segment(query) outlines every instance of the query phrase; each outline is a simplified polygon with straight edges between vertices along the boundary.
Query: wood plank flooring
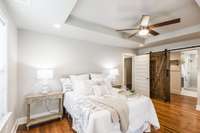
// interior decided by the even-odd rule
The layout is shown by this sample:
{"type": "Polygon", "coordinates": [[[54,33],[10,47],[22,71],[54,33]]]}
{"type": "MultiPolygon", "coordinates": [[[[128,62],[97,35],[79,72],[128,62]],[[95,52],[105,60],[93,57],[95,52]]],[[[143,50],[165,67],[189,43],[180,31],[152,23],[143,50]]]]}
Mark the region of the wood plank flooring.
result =
{"type": "MultiPolygon", "coordinates": [[[[171,103],[165,103],[161,101],[155,100],[153,100],[159,120],[161,125],[161,129],[159,130],[153,130],[152,133],[200,133],[200,112],[195,110],[196,100],[196,98],[189,97],[176,95],[172,95],[171,98],[171,103]]],[[[29,131],[26,130],[24,126],[22,126],[18,129],[17,133],[74,133],[71,127],[71,122],[69,122],[65,117],[62,121],[58,120],[52,121],[47,123],[32,127],[29,131]]]]}
{"type": "Polygon", "coordinates": [[[42,124],[30,127],[30,128],[31,129],[27,130],[24,125],[19,127],[17,131],[17,133],[76,133],[72,130],[71,126],[71,122],[68,121],[66,117],[64,118],[62,119],[64,120],[59,120],[61,119],[57,120],[51,121],[44,124],[42,124]]]}
{"type": "Polygon", "coordinates": [[[197,102],[197,99],[195,98],[177,95],[172,95],[171,98],[171,103],[164,103],[160,101],[154,100],[153,100],[159,120],[161,125],[161,129],[158,131],[153,132],[155,133],[200,133],[200,112],[195,110],[195,106],[197,102]]]}

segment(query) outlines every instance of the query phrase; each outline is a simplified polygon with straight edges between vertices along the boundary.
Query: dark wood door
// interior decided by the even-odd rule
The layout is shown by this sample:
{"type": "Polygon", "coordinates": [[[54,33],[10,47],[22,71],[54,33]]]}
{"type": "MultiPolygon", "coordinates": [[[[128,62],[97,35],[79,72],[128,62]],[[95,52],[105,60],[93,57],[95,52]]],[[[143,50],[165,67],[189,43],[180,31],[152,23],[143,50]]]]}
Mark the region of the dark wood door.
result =
{"type": "Polygon", "coordinates": [[[132,58],[125,58],[125,66],[126,80],[126,86],[130,91],[132,88],[132,58]]]}
{"type": "Polygon", "coordinates": [[[166,51],[160,52],[150,53],[150,97],[154,99],[159,99],[168,102],[170,102],[170,70],[169,72],[170,64],[170,55],[169,51],[165,50],[166,51]]]}

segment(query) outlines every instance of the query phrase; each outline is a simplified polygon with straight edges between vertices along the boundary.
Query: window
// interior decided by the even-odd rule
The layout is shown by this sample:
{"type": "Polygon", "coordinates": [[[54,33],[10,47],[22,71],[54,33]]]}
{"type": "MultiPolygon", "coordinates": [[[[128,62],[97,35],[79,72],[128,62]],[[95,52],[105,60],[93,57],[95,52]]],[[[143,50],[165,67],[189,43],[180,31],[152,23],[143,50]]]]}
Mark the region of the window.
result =
{"type": "Polygon", "coordinates": [[[7,58],[6,54],[7,55],[6,38],[6,24],[4,20],[0,17],[0,121],[3,118],[6,113],[6,108],[7,108],[6,103],[6,99],[7,83],[7,58]]]}

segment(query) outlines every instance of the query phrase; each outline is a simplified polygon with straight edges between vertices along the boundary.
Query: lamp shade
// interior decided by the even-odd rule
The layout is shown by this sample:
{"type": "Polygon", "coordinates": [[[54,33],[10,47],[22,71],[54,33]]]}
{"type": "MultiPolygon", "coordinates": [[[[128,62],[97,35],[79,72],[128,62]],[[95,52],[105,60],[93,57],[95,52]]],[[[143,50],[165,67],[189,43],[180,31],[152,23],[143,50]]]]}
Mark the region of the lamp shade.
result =
{"type": "Polygon", "coordinates": [[[111,69],[110,71],[110,75],[115,76],[119,75],[119,73],[118,69],[111,69]]]}
{"type": "Polygon", "coordinates": [[[44,80],[46,80],[53,79],[54,73],[53,74],[53,69],[40,69],[38,70],[37,71],[37,79],[44,80]]]}

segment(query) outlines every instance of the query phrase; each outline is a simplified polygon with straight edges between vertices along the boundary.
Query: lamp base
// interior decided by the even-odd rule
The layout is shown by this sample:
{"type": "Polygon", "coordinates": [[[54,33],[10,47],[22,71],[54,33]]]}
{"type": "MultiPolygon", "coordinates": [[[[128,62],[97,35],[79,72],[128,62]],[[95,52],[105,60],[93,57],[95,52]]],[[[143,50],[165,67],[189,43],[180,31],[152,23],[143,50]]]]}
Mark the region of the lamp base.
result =
{"type": "Polygon", "coordinates": [[[46,87],[42,89],[42,93],[44,94],[48,93],[48,89],[46,87]]]}
{"type": "Polygon", "coordinates": [[[45,94],[49,93],[47,92],[49,91],[43,91],[40,93],[45,94]]]}
{"type": "Polygon", "coordinates": [[[41,86],[42,92],[40,93],[48,93],[49,87],[47,82],[45,81],[43,81],[41,85],[43,86],[41,86]]]}

